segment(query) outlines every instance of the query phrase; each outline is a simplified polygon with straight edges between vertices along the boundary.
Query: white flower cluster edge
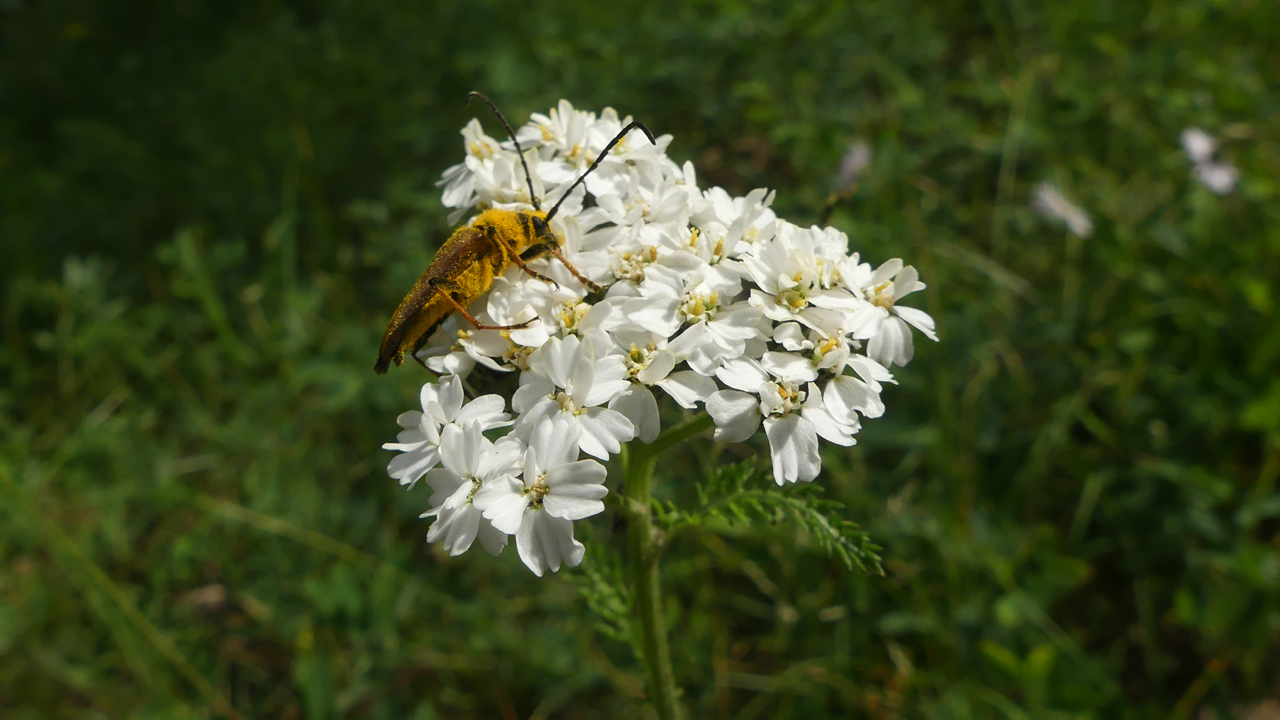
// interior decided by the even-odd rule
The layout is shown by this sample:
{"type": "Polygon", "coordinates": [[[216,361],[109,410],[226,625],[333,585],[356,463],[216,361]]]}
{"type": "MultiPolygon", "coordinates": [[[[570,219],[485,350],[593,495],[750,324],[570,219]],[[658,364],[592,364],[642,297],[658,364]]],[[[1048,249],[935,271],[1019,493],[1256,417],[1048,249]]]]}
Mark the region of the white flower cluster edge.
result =
{"type": "MultiPolygon", "coordinates": [[[[403,413],[388,474],[410,488],[423,478],[431,488],[428,542],[442,542],[452,556],[466,551],[476,541],[495,556],[514,534],[520,558],[536,575],[581,563],[585,547],[573,536],[573,522],[604,511],[606,460],[634,438],[651,443],[662,430],[656,389],[686,410],[702,405],[715,422],[717,440],[744,441],[764,427],[778,484],[815,480],[821,469],[819,440],[852,446],[863,419],[883,414],[882,385],[895,381],[889,369],[913,358],[912,326],[936,342],[931,316],[900,302],[923,286],[915,269],[894,258],[874,268],[849,249],[847,235],[833,228],[804,228],[778,218],[770,208],[774,193],[759,189],[737,198],[718,187],[700,190],[692,163],[678,165],[666,156],[670,134],[650,144],[640,132],[631,132],[563,205],[553,222],[567,259],[606,291],[595,297],[556,259],[538,259],[531,266],[557,281],[557,288],[510,266],[471,310],[484,324],[529,326],[511,330],[477,330],[454,314],[418,354],[442,379],[421,387],[421,410],[403,413]],[[464,403],[463,381],[476,371],[519,374],[519,389],[508,399],[491,393],[464,403]],[[484,434],[499,427],[510,429],[495,441],[484,434]]],[[[580,111],[565,101],[518,129],[536,192],[550,204],[557,200],[631,118],[580,111]]],[[[467,158],[443,174],[443,203],[454,210],[452,223],[485,208],[532,209],[515,145],[488,137],[474,118],[463,130],[467,158]]]]}

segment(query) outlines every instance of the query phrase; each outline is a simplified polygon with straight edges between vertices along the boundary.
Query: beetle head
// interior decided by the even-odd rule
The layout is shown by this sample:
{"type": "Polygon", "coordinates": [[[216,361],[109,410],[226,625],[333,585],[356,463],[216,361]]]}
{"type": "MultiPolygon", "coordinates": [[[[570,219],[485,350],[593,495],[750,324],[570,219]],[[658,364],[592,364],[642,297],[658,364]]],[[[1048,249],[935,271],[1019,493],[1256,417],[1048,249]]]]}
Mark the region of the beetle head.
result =
{"type": "Polygon", "coordinates": [[[524,213],[530,220],[530,226],[532,229],[532,237],[528,239],[530,245],[546,243],[559,245],[559,240],[552,230],[549,223],[546,218],[547,213],[544,211],[533,211],[524,213]]]}

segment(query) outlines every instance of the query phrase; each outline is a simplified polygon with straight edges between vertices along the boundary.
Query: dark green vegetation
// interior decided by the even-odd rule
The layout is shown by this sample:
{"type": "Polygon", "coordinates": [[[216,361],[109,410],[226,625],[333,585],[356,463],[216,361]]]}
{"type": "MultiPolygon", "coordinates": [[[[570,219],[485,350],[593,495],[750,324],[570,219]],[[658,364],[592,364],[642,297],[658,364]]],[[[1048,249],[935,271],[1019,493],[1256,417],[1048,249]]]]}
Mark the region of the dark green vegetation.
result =
{"type": "MultiPolygon", "coordinates": [[[[211,718],[225,700],[245,718],[643,718],[641,669],[627,646],[598,632],[572,581],[606,570],[595,563],[539,581],[514,556],[446,558],[424,544],[425,487],[405,495],[382,472],[396,413],[411,406],[426,373],[411,365],[378,379],[370,369],[387,315],[449,231],[432,181],[460,157],[465,91],[483,89],[517,122],[565,97],[584,109],[610,104],[675,137],[672,155],[694,161],[705,184],[777,188],[779,214],[802,223],[818,219],[844,146],[862,136],[875,161],[832,219],[873,262],[900,255],[920,267],[944,342],[921,349],[854,450],[830,452],[821,484],[884,549],[885,577],[849,572],[785,524],[767,532],[687,533],[664,560],[677,673],[693,717],[1183,718],[1275,695],[1280,667],[1280,376],[1280,5],[1262,0],[1020,3],[840,3],[354,2],[96,3],[0,2],[0,211],[4,338],[0,353],[0,714],[7,718],[211,718]],[[1193,183],[1177,135],[1190,124],[1220,135],[1244,179],[1237,194],[1219,199],[1193,183]],[[1027,208],[1032,185],[1049,178],[1094,215],[1097,232],[1082,243],[1027,208]]],[[[692,495],[700,459],[678,454],[659,466],[669,496],[692,495]]],[[[620,543],[625,531],[600,518],[579,525],[594,544],[620,543]]]]}

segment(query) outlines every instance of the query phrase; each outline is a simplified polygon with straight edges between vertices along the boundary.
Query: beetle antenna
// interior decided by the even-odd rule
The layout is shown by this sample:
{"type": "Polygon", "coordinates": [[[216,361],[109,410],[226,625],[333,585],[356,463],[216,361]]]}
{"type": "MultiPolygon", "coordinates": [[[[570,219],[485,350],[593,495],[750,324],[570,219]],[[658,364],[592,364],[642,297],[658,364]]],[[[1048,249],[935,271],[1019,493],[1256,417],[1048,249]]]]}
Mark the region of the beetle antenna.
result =
{"type": "Polygon", "coordinates": [[[488,105],[502,125],[516,148],[524,171],[531,201],[536,210],[540,210],[540,203],[534,191],[530,173],[520,144],[511,126],[493,102],[487,96],[472,90],[466,98],[468,107],[472,98],[478,98],[488,105]]]}
{"type": "Polygon", "coordinates": [[[582,183],[589,174],[597,168],[600,163],[608,154],[612,148],[624,138],[629,131],[635,128],[639,128],[651,143],[657,145],[653,135],[645,125],[637,121],[633,121],[621,130],[605,147],[601,153],[588,169],[580,176],[561,197],[548,214],[545,220],[549,224],[561,205],[578,185],[582,183]]]}

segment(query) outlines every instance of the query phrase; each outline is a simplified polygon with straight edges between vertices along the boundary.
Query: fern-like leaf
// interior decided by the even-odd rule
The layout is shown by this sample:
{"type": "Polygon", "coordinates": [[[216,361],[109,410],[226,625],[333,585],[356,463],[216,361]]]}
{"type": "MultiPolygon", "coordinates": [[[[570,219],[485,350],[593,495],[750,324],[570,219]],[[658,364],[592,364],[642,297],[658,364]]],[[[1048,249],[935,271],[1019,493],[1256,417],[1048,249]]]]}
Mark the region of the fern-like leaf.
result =
{"type": "Polygon", "coordinates": [[[878,548],[858,525],[846,517],[847,511],[842,502],[820,497],[821,489],[813,484],[781,488],[761,482],[754,461],[749,461],[717,468],[697,488],[700,508],[689,513],[669,504],[654,507],[656,519],[670,532],[678,532],[682,527],[697,526],[766,524],[776,526],[789,523],[812,540],[825,554],[839,558],[848,568],[883,575],[878,548]]]}

